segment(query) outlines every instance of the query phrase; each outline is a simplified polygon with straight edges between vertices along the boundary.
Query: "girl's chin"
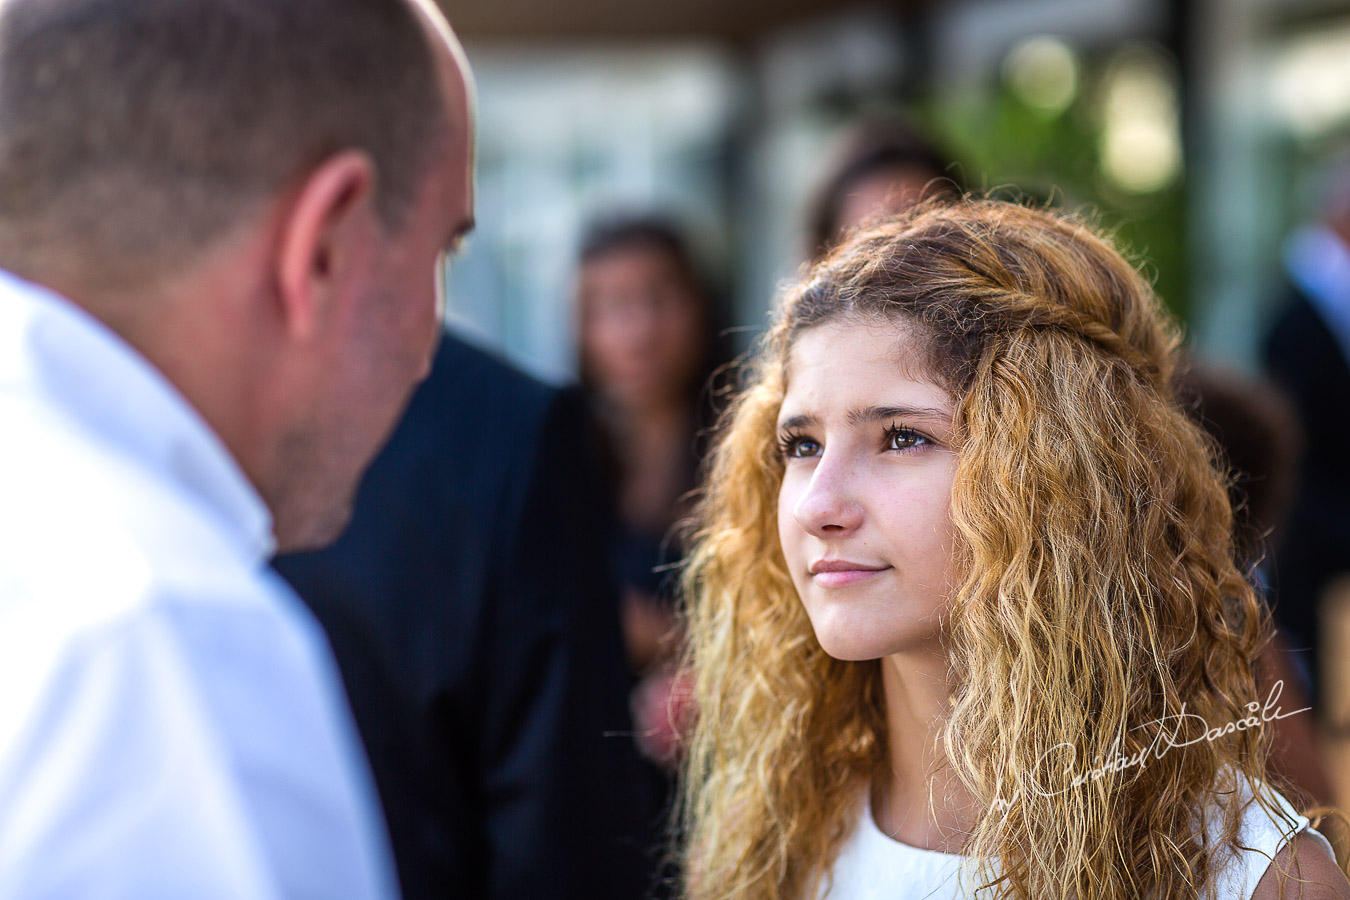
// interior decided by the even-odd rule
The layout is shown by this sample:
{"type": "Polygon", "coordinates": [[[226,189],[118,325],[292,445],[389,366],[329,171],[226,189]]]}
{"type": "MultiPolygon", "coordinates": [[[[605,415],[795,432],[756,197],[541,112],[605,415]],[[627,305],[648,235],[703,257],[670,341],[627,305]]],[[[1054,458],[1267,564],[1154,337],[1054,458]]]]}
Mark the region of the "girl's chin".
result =
{"type": "Polygon", "coordinates": [[[938,629],[926,623],[876,621],[875,617],[857,614],[861,610],[853,609],[820,610],[812,618],[814,632],[819,645],[829,656],[842,661],[866,661],[933,647],[938,629]]]}
{"type": "Polygon", "coordinates": [[[879,641],[876,635],[850,629],[842,633],[834,629],[816,629],[815,634],[822,649],[831,657],[843,661],[863,661],[882,658],[896,651],[885,641],[879,641]]]}

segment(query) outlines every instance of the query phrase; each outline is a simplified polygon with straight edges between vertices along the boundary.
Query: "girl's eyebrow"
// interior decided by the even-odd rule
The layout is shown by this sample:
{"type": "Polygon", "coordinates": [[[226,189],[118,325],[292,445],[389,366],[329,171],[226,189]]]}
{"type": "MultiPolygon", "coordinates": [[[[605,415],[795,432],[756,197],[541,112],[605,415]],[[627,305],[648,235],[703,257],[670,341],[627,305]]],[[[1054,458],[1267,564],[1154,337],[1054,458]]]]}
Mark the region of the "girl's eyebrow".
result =
{"type": "MultiPolygon", "coordinates": [[[[945,408],[910,406],[870,406],[851,410],[846,417],[851,426],[859,426],[876,422],[897,419],[920,419],[942,424],[950,424],[953,414],[945,408]]],[[[796,430],[820,426],[820,418],[814,415],[804,414],[792,416],[779,423],[779,428],[785,430],[796,430]]]]}
{"type": "Polygon", "coordinates": [[[778,428],[785,430],[796,430],[818,426],[820,422],[819,418],[813,415],[795,415],[779,423],[778,428]]]}
{"type": "Polygon", "coordinates": [[[852,410],[846,415],[850,425],[856,426],[884,420],[917,418],[930,420],[942,423],[950,423],[953,414],[948,410],[941,408],[906,406],[871,406],[852,410]]]}

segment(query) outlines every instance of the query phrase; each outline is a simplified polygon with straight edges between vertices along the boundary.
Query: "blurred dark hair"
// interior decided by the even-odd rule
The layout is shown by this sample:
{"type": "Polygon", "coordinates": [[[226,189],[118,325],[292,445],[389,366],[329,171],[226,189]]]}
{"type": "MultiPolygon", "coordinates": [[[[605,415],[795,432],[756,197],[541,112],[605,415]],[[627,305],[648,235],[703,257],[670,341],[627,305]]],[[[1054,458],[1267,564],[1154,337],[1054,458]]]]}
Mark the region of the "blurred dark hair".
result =
{"type": "Polygon", "coordinates": [[[1290,503],[1297,475],[1296,468],[1303,438],[1296,415],[1280,393],[1272,385],[1234,370],[1191,359],[1179,372],[1177,382],[1178,399],[1186,410],[1216,441],[1229,471],[1229,494],[1234,513],[1234,538],[1239,564],[1250,567],[1261,561],[1275,543],[1290,503]]]}
{"type": "Polygon", "coordinates": [[[693,262],[684,237],[672,222],[655,215],[613,215],[593,221],[585,230],[579,252],[579,259],[582,264],[612,252],[639,247],[657,247],[665,252],[694,278],[693,262]]]}
{"type": "Polygon", "coordinates": [[[849,191],[867,177],[890,170],[907,169],[918,170],[931,175],[931,184],[924,196],[940,193],[960,194],[963,189],[955,174],[953,162],[935,143],[904,118],[892,116],[863,119],[844,131],[836,141],[823,177],[808,209],[809,253],[813,259],[820,259],[838,241],[839,216],[849,191]]]}

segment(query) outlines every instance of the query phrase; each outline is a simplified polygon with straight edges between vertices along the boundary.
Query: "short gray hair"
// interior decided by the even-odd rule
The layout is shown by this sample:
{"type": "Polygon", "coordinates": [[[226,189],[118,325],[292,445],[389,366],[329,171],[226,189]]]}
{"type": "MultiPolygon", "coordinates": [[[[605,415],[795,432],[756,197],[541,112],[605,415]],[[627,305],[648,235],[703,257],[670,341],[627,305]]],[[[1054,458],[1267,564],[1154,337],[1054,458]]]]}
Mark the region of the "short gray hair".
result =
{"type": "Polygon", "coordinates": [[[447,119],[429,33],[408,0],[5,0],[0,8],[0,264],[21,269],[86,253],[92,266],[133,271],[156,270],[211,243],[252,207],[339,150],[356,147],[370,153],[378,172],[377,209],[386,228],[399,227],[436,148],[452,125],[447,119]]]}

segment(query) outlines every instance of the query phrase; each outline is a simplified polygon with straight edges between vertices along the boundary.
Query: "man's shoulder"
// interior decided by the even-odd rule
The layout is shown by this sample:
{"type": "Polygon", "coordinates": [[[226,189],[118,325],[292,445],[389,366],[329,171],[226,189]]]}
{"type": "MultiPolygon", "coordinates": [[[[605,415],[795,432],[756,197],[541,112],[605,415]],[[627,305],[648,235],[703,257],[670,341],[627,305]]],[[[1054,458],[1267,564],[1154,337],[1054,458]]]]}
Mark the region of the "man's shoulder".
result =
{"type": "MultiPolygon", "coordinates": [[[[322,662],[323,642],[316,622],[273,572],[247,554],[210,512],[158,474],[63,430],[29,422],[0,455],[0,494],[8,500],[0,509],[0,681],[9,686],[7,703],[0,703],[0,721],[21,730],[43,719],[67,682],[87,684],[91,666],[101,666],[118,679],[152,671],[181,682],[183,690],[200,691],[213,684],[251,682],[255,697],[267,672],[310,673],[322,662]]],[[[158,687],[130,682],[107,687],[128,697],[159,696],[158,687]]]]}
{"type": "Polygon", "coordinates": [[[246,605],[271,593],[259,566],[251,566],[226,529],[199,505],[153,471],[110,449],[58,418],[20,415],[0,452],[0,545],[7,550],[0,558],[0,578],[12,588],[0,602],[0,618],[14,613],[18,598],[34,598],[55,616],[74,621],[122,616],[136,607],[178,598],[208,601],[213,595],[246,605]]]}
{"type": "Polygon", "coordinates": [[[31,700],[49,694],[54,680],[73,663],[92,654],[109,659],[150,643],[192,667],[191,653],[171,649],[201,638],[207,628],[275,634],[290,643],[295,617],[286,609],[287,591],[260,566],[251,566],[207,515],[133,465],[98,455],[72,441],[49,442],[36,432],[23,435],[23,452],[11,447],[3,461],[23,464],[28,471],[0,465],[0,492],[7,500],[0,512],[0,670],[15,696],[31,700]]]}

